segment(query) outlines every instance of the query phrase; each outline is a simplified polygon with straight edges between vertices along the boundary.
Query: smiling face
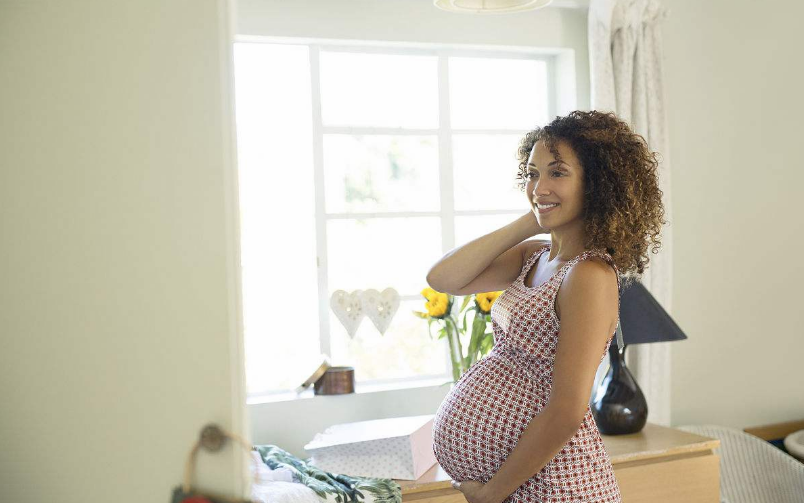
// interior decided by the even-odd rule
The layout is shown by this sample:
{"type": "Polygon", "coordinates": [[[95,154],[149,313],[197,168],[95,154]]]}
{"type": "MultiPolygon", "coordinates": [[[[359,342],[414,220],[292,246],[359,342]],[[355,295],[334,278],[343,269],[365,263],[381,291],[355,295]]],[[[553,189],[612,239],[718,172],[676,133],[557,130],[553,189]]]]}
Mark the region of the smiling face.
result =
{"type": "Polygon", "coordinates": [[[528,161],[526,191],[531,207],[541,227],[546,230],[554,230],[570,226],[583,225],[583,169],[573,150],[563,141],[557,141],[557,149],[561,160],[556,159],[542,140],[538,140],[532,149],[528,161]],[[557,204],[556,206],[544,208],[537,207],[537,201],[540,206],[548,204],[557,204]]]}

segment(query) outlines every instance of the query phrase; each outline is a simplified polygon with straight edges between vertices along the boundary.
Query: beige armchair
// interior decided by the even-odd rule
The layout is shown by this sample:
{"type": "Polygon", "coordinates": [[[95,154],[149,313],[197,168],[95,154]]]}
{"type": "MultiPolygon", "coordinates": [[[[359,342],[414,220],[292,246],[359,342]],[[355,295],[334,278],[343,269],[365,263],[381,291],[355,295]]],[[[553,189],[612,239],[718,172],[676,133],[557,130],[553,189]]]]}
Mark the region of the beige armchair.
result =
{"type": "Polygon", "coordinates": [[[713,451],[720,457],[720,485],[721,503],[804,503],[804,464],[775,446],[755,436],[733,428],[715,425],[686,425],[675,427],[688,432],[720,439],[721,445],[713,451]]]}

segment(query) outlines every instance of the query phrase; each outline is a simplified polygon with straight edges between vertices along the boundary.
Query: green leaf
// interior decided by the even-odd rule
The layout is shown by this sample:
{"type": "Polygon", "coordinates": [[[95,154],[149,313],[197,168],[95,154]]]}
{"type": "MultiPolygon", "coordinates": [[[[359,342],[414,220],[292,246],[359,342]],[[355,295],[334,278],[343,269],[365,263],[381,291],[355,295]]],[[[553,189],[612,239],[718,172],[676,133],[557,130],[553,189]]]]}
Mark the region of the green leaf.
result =
{"type": "Polygon", "coordinates": [[[493,332],[484,333],[479,346],[481,354],[486,354],[490,351],[494,344],[493,332]]]}
{"type": "Polygon", "coordinates": [[[473,359],[477,359],[477,354],[481,348],[481,342],[487,326],[487,323],[484,316],[479,313],[476,313],[473,323],[471,340],[472,339],[471,349],[473,357],[473,359]]]}
{"type": "Polygon", "coordinates": [[[463,312],[467,305],[471,300],[472,299],[472,295],[468,295],[466,296],[465,296],[461,307],[459,312],[463,312]]]}

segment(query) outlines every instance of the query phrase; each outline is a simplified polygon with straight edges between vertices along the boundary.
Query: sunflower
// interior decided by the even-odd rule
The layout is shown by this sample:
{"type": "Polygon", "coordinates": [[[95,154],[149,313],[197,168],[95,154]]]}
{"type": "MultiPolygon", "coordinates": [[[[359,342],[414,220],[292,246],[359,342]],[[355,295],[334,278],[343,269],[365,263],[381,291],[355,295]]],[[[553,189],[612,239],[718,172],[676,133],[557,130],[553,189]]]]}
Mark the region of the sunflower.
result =
{"type": "Polygon", "coordinates": [[[450,311],[453,298],[448,294],[440,292],[428,287],[421,291],[422,296],[427,300],[425,307],[427,311],[426,313],[414,311],[414,314],[422,318],[434,318],[443,319],[450,311]]]}
{"type": "Polygon", "coordinates": [[[490,313],[492,306],[496,300],[502,292],[500,291],[493,292],[477,293],[475,297],[476,304],[479,310],[486,314],[490,313]]]}

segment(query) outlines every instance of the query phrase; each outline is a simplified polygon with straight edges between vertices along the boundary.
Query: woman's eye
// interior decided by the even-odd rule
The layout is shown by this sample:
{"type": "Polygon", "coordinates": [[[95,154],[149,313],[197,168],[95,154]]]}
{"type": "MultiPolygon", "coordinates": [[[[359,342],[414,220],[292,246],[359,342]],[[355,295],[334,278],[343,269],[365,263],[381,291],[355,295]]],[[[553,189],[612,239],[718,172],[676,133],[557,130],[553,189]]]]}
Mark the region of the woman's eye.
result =
{"type": "MultiPolygon", "coordinates": [[[[527,171],[525,177],[529,179],[538,176],[538,173],[533,171],[527,171]]],[[[555,177],[559,177],[564,176],[562,172],[556,171],[554,171],[550,174],[555,177]]]]}

